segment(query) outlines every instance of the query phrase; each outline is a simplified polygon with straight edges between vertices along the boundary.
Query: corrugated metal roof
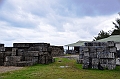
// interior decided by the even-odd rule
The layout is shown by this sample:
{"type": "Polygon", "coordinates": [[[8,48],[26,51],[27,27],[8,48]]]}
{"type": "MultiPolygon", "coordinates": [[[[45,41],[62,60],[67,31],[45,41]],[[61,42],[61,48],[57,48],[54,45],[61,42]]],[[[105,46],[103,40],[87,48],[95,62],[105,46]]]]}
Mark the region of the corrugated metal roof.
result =
{"type": "Polygon", "coordinates": [[[98,40],[96,41],[99,42],[105,42],[109,41],[120,42],[120,35],[114,35],[110,36],[110,37],[98,40]]]}
{"type": "MultiPolygon", "coordinates": [[[[120,43],[120,35],[114,35],[110,36],[110,37],[98,40],[95,42],[103,42],[112,41],[120,43]]],[[[66,45],[64,46],[68,46],[72,47],[76,46],[80,46],[84,45],[85,42],[91,42],[89,41],[78,41],[78,42],[66,45]]]]}
{"type": "Polygon", "coordinates": [[[78,41],[78,42],[66,45],[64,46],[68,46],[72,47],[76,46],[80,46],[84,45],[85,42],[90,42],[88,41],[78,41]]]}

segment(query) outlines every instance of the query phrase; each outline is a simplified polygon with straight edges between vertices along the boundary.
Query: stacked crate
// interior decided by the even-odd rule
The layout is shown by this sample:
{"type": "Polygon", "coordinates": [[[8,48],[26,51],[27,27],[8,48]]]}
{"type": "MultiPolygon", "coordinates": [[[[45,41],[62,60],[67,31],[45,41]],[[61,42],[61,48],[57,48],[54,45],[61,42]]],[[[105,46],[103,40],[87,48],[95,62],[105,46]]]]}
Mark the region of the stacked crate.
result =
{"type": "Polygon", "coordinates": [[[52,63],[53,57],[52,59],[51,52],[51,51],[49,47],[50,47],[50,44],[48,43],[15,43],[13,44],[15,48],[16,46],[18,49],[18,55],[21,55],[23,58],[23,60],[17,63],[17,66],[27,66],[39,63],[42,64],[47,64],[52,63]]]}
{"type": "Polygon", "coordinates": [[[16,63],[21,61],[22,60],[22,56],[18,56],[17,54],[18,52],[18,48],[10,47],[5,47],[5,53],[4,60],[5,58],[4,62],[4,66],[16,66],[17,64],[16,63]]]}
{"type": "Polygon", "coordinates": [[[64,55],[64,50],[63,46],[50,46],[52,50],[51,54],[52,54],[53,57],[58,56],[60,56],[64,55]]]}
{"type": "Polygon", "coordinates": [[[91,63],[90,52],[90,48],[86,47],[84,47],[83,49],[84,53],[83,60],[84,65],[83,63],[83,68],[91,68],[91,63]]]}
{"type": "Polygon", "coordinates": [[[21,56],[6,56],[5,59],[4,66],[17,66],[17,64],[16,63],[21,61],[21,56]]]}
{"type": "Polygon", "coordinates": [[[14,47],[5,47],[5,58],[7,56],[11,56],[12,54],[12,48],[14,47]]]}
{"type": "Polygon", "coordinates": [[[79,64],[82,64],[83,62],[84,53],[83,48],[85,47],[81,46],[80,45],[79,57],[77,60],[78,65],[79,64]]]}
{"type": "MultiPolygon", "coordinates": [[[[83,68],[87,68],[100,69],[106,69],[106,68],[110,70],[115,69],[116,65],[115,58],[116,50],[118,49],[116,49],[114,41],[110,41],[106,42],[88,42],[84,44],[86,45],[82,48],[84,53],[83,58],[83,68]]],[[[80,49],[81,51],[81,48],[80,49]]]]}
{"type": "MultiPolygon", "coordinates": [[[[97,54],[96,47],[92,46],[93,47],[89,47],[89,52],[90,56],[89,56],[91,60],[90,59],[91,63],[90,61],[90,67],[96,69],[98,69],[99,60],[97,58],[97,54]]],[[[96,42],[95,45],[97,45],[96,42]]]]}
{"type": "Polygon", "coordinates": [[[117,47],[116,49],[114,41],[108,41],[107,43],[107,47],[104,49],[107,51],[103,51],[103,52],[99,54],[100,62],[101,66],[110,70],[115,69],[116,65],[116,59],[115,55],[117,51],[117,47]]]}
{"type": "Polygon", "coordinates": [[[63,52],[63,47],[61,46],[50,46],[50,44],[48,43],[13,43],[13,47],[4,47],[4,44],[0,44],[0,65],[9,66],[30,66],[36,64],[48,64],[54,62],[54,60],[52,54],[52,49],[53,51],[56,50],[57,55],[61,55],[63,52]]]}
{"type": "Polygon", "coordinates": [[[0,66],[3,66],[4,64],[4,55],[5,49],[4,44],[0,44],[0,66]]]}
{"type": "Polygon", "coordinates": [[[52,63],[52,59],[53,60],[51,52],[52,50],[50,46],[50,45],[45,44],[45,45],[40,46],[42,47],[40,52],[39,53],[39,58],[38,62],[42,64],[47,64],[52,63]]]}

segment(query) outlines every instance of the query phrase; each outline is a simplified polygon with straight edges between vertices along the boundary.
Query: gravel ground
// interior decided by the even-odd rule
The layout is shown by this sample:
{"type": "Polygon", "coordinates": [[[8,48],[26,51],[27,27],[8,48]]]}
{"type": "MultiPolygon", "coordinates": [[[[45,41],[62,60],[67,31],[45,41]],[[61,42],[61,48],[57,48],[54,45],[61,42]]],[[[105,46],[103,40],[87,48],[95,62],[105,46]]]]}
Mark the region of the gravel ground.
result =
{"type": "Polygon", "coordinates": [[[10,71],[18,70],[24,68],[22,67],[18,67],[10,66],[8,67],[0,66],[0,73],[4,73],[10,71]]]}
{"type": "MultiPolygon", "coordinates": [[[[66,56],[59,56],[57,57],[65,58],[74,59],[78,59],[79,57],[79,55],[70,55],[66,56]]],[[[55,56],[54,58],[56,58],[55,56]]]]}

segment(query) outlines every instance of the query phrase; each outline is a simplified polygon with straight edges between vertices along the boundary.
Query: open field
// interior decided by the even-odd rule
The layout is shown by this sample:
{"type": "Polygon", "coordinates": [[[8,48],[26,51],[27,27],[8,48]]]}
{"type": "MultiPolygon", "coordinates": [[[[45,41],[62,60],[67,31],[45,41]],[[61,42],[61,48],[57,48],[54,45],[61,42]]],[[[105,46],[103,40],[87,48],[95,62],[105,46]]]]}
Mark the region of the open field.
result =
{"type": "Polygon", "coordinates": [[[1,73],[0,75],[0,79],[120,79],[120,66],[116,66],[118,67],[114,70],[100,70],[86,69],[82,69],[82,65],[80,64],[76,64],[76,60],[72,59],[64,58],[56,58],[56,62],[48,65],[44,65],[38,64],[33,66],[27,67],[25,67],[19,70],[7,72],[5,73],[1,73]]]}

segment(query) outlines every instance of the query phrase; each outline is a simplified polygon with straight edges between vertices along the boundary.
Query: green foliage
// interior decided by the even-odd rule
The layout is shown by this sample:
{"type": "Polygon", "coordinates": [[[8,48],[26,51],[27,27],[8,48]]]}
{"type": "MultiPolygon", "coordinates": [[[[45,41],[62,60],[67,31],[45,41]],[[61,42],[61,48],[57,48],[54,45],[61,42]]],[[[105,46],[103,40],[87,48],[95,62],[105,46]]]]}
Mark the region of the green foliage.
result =
{"type": "MultiPolygon", "coordinates": [[[[101,39],[106,38],[112,35],[120,35],[120,18],[118,18],[117,17],[116,22],[117,23],[113,22],[115,28],[112,32],[111,34],[103,31],[104,30],[100,31],[100,32],[96,38],[95,36],[93,40],[95,40],[93,41],[101,39]]],[[[119,13],[119,15],[120,15],[120,14],[119,13]]]]}
{"type": "Polygon", "coordinates": [[[111,35],[120,35],[120,19],[118,18],[117,17],[116,22],[117,23],[113,22],[115,28],[112,33],[111,35]]]}
{"type": "Polygon", "coordinates": [[[103,30],[101,31],[100,32],[97,37],[94,37],[94,40],[97,40],[109,37],[111,35],[109,33],[105,32],[103,30]]]}
{"type": "Polygon", "coordinates": [[[116,29],[118,29],[118,30],[120,29],[120,19],[118,18],[116,19],[116,23],[114,22],[113,23],[116,29]],[[116,24],[117,23],[117,24],[116,24]]]}
{"type": "Polygon", "coordinates": [[[120,29],[114,29],[111,35],[120,35],[120,29]]]}

